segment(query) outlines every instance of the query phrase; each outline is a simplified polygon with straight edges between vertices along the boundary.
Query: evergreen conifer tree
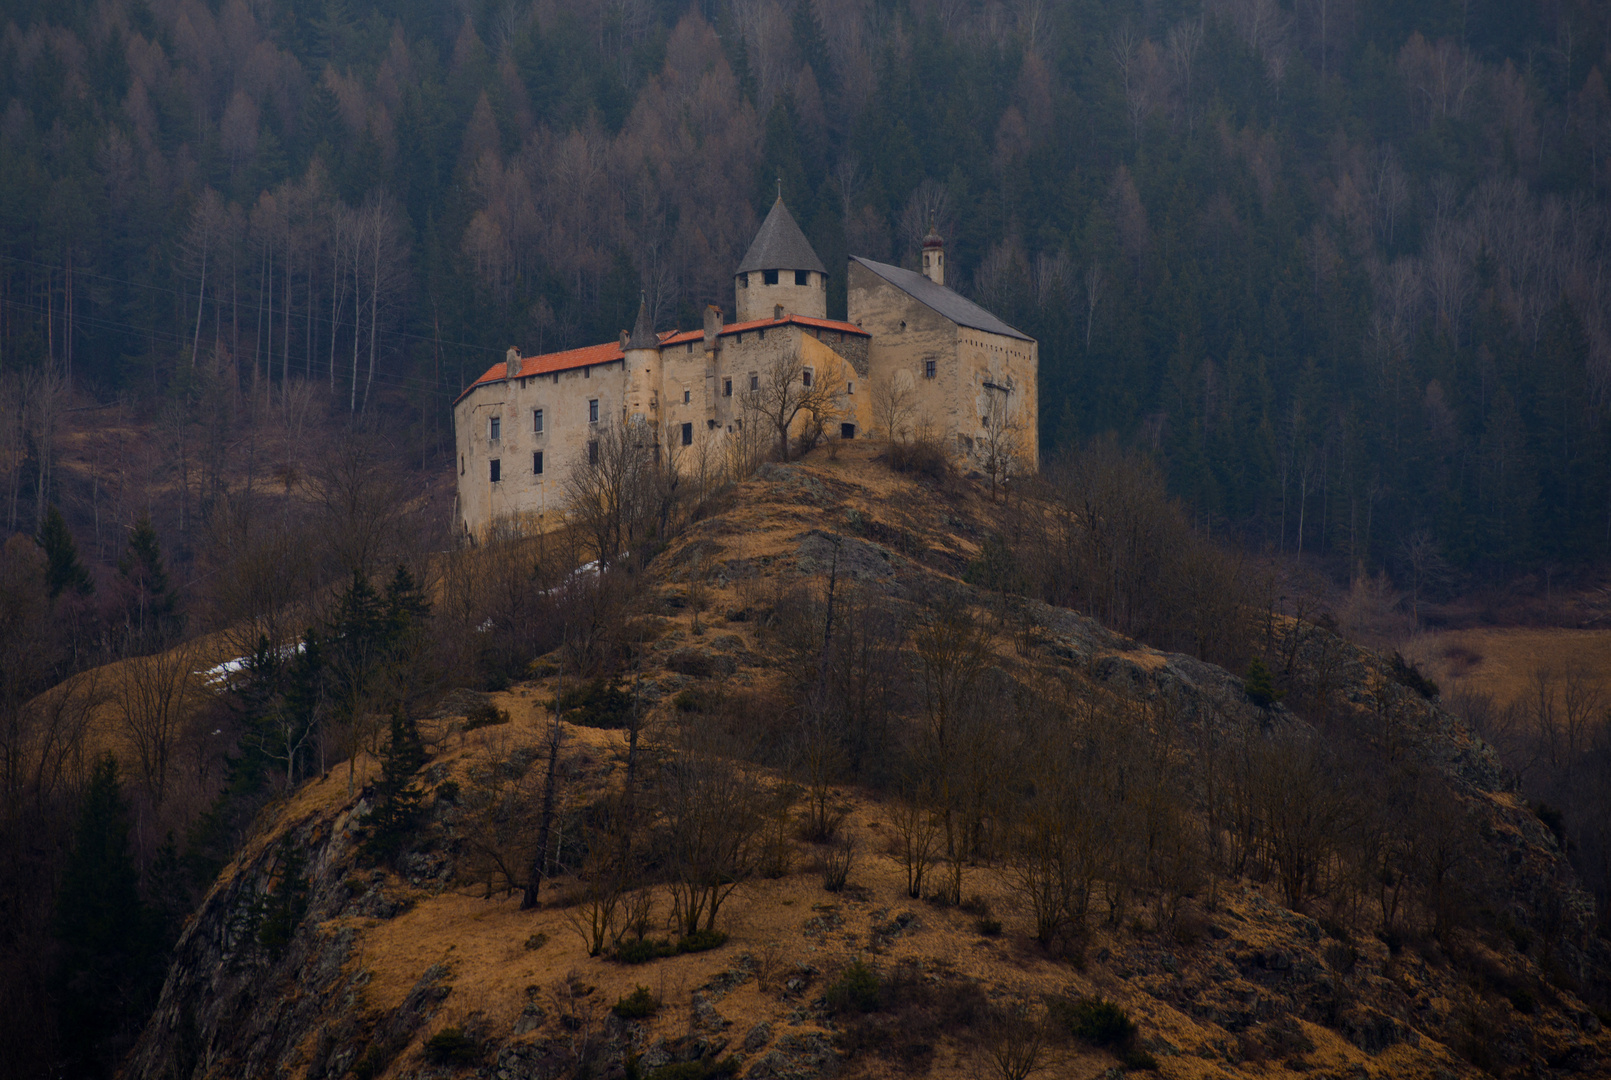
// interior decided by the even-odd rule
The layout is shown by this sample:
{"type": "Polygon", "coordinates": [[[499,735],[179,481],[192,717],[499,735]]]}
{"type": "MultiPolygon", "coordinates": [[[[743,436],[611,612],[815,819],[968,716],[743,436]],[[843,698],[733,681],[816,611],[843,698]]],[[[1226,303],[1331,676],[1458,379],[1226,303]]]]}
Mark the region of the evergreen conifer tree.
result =
{"type": "Polygon", "coordinates": [[[116,759],[109,753],[98,760],[82,802],[69,858],[55,905],[55,930],[62,952],[58,986],[63,1045],[74,1049],[84,1070],[111,1065],[135,1033],[160,982],[159,958],[146,912],[138,891],[138,873],[131,853],[128,811],[122,795],[116,759]]]}
{"type": "Polygon", "coordinates": [[[365,852],[376,862],[389,861],[397,857],[417,822],[423,792],[414,784],[415,774],[426,760],[416,723],[399,707],[393,711],[389,744],[383,755],[381,779],[375,784],[373,808],[362,818],[368,833],[364,845],[365,852]]]}
{"type": "Polygon", "coordinates": [[[148,515],[142,515],[130,534],[125,551],[118,564],[119,582],[125,592],[125,619],[131,643],[157,645],[175,636],[178,630],[177,597],[170,583],[158,538],[148,515]]]}
{"type": "Polygon", "coordinates": [[[57,506],[53,503],[49,508],[38,541],[46,553],[48,564],[47,570],[48,594],[53,600],[68,590],[86,596],[94,592],[94,585],[80,560],[75,543],[57,506]]]}
{"type": "Polygon", "coordinates": [[[288,832],[282,837],[278,846],[276,875],[271,890],[260,898],[254,912],[256,924],[256,943],[271,957],[277,960],[284,955],[306,911],[310,886],[305,873],[306,855],[288,832]]]}

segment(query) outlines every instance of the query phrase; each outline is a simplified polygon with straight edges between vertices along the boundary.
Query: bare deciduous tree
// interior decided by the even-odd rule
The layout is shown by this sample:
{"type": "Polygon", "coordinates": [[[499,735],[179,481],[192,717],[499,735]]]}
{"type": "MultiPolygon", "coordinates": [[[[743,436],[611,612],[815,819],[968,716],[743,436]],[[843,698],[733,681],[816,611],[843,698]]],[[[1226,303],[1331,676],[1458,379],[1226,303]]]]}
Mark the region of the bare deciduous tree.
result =
{"type": "Polygon", "coordinates": [[[117,697],[124,731],[135,752],[142,779],[155,805],[161,806],[166,796],[174,751],[205,700],[206,690],[202,677],[194,670],[200,654],[191,642],[161,652],[124,661],[117,673],[117,697]]]}
{"type": "Polygon", "coordinates": [[[600,568],[608,568],[646,539],[666,533],[680,497],[681,476],[670,453],[663,454],[656,432],[644,422],[602,424],[584,455],[572,463],[564,483],[568,516],[590,540],[600,568]]]}
{"type": "Polygon", "coordinates": [[[755,388],[745,392],[742,403],[744,412],[752,424],[759,424],[772,433],[780,460],[787,461],[791,458],[791,440],[798,442],[802,453],[814,446],[843,414],[847,387],[846,367],[843,363],[830,355],[815,363],[807,359],[802,351],[797,351],[760,372],[756,377],[755,388]]]}
{"type": "Polygon", "coordinates": [[[754,873],[762,848],[761,812],[765,794],[745,766],[718,754],[691,735],[674,759],[664,767],[661,782],[661,808],[666,826],[674,922],[684,935],[714,929],[720,908],[726,899],[754,873]]]}

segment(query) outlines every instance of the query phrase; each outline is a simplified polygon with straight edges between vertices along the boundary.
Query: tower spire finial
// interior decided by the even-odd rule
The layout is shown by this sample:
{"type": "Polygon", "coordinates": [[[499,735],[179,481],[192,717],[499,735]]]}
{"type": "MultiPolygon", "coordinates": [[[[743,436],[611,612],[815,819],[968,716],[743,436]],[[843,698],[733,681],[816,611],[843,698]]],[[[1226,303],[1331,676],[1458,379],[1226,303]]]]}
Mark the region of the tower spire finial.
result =
{"type": "Polygon", "coordinates": [[[777,195],[778,201],[781,201],[782,196],[781,191],[781,177],[778,177],[776,183],[777,181],[777,195]]]}

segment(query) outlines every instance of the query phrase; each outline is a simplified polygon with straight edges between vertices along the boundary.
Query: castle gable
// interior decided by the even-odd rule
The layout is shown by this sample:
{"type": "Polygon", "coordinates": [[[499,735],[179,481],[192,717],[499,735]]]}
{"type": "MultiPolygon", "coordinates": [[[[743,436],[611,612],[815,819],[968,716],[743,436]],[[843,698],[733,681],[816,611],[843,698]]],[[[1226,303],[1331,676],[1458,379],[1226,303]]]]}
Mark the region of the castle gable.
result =
{"type": "Polygon", "coordinates": [[[921,274],[856,256],[851,256],[851,261],[861,265],[881,279],[899,289],[957,325],[973,329],[1026,341],[1033,339],[1007,324],[983,308],[946,287],[938,284],[921,274]]]}

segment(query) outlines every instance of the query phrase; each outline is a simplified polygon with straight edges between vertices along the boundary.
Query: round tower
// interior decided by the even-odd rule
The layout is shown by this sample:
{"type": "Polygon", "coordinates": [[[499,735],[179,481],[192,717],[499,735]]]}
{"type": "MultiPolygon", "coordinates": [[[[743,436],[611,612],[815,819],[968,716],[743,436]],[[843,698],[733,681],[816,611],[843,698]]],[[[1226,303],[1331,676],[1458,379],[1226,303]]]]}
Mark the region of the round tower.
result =
{"type": "Polygon", "coordinates": [[[661,388],[661,359],[659,339],[653,327],[645,296],[640,301],[640,309],[630,335],[622,331],[622,347],[626,380],[624,403],[625,418],[629,421],[646,422],[652,426],[658,422],[659,393],[661,388]]]}
{"type": "Polygon", "coordinates": [[[826,270],[779,196],[765,220],[735,274],[735,318],[738,323],[772,318],[780,307],[784,314],[826,319],[826,270]]]}

